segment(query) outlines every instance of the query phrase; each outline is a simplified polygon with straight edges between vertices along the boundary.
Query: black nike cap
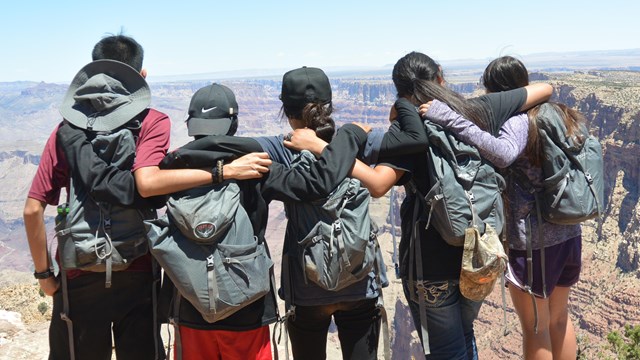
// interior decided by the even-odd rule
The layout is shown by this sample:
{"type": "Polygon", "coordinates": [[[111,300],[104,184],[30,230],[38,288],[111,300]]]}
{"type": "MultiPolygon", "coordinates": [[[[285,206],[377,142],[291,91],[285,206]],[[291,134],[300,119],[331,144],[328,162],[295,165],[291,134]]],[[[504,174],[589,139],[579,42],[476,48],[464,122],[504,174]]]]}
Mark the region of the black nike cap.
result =
{"type": "Polygon", "coordinates": [[[226,86],[214,83],[198,90],[193,95],[189,106],[187,122],[188,132],[188,136],[207,135],[224,135],[228,133],[233,121],[237,121],[238,105],[234,93],[226,86]]]}

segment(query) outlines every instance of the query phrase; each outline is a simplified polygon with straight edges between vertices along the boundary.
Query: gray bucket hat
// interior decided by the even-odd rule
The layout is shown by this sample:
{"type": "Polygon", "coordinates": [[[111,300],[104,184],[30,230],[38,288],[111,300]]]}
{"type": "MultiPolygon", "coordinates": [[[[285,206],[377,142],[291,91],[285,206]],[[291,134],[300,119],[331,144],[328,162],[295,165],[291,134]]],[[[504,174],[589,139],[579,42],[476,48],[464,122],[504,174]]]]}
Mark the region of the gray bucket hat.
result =
{"type": "Polygon", "coordinates": [[[113,60],[97,60],[86,65],[76,74],[69,87],[60,107],[60,114],[72,124],[80,128],[95,131],[111,131],[125,124],[149,106],[151,97],[149,86],[139,72],[124,63],[113,60]]]}

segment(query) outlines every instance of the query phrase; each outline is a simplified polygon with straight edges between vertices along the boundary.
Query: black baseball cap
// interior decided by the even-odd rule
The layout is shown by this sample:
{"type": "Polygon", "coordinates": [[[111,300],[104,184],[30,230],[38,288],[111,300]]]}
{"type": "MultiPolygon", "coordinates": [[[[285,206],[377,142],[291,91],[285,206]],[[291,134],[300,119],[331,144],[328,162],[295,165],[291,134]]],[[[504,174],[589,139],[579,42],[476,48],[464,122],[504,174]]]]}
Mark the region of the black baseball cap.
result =
{"type": "Polygon", "coordinates": [[[331,88],[328,77],[321,69],[309,67],[304,67],[289,71],[283,75],[282,88],[280,98],[285,106],[303,106],[308,103],[315,102],[326,104],[330,102],[332,98],[331,88]]]}
{"type": "Polygon", "coordinates": [[[232,123],[237,120],[238,106],[234,93],[226,86],[214,83],[198,90],[193,95],[189,106],[187,122],[188,136],[207,135],[226,135],[231,127],[232,123]]]}

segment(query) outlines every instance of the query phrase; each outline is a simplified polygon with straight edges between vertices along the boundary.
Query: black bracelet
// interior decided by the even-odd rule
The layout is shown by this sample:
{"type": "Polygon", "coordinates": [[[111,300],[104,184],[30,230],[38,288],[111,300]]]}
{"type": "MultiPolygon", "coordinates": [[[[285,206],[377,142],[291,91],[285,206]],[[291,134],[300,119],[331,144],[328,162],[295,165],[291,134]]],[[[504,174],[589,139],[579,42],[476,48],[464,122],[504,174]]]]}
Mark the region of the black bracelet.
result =
{"type": "Polygon", "coordinates": [[[218,184],[218,169],[217,164],[213,166],[211,170],[212,184],[218,184]]]}
{"type": "Polygon", "coordinates": [[[41,272],[34,272],[34,277],[37,279],[47,279],[54,276],[54,272],[50,268],[45,271],[41,272]]]}

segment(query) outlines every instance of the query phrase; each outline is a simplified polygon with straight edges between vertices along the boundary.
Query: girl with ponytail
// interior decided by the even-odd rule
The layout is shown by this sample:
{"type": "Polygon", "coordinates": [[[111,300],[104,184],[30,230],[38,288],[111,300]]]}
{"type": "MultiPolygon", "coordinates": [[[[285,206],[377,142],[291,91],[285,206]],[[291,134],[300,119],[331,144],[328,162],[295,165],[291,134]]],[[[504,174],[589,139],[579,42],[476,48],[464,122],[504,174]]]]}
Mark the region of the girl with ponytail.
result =
{"type": "MultiPolygon", "coordinates": [[[[390,129],[379,142],[378,164],[373,169],[358,160],[351,174],[365,185],[374,197],[383,196],[393,185],[405,185],[411,180],[422,194],[427,194],[429,185],[425,152],[428,145],[421,118],[416,110],[418,105],[437,99],[471,120],[480,128],[496,135],[503,123],[515,113],[525,110],[549,97],[552,91],[549,85],[537,84],[505,92],[486,95],[476,99],[467,100],[444,86],[444,80],[441,67],[427,55],[412,51],[395,64],[392,75],[398,98],[391,111],[392,123],[390,129]]],[[[477,359],[473,324],[482,303],[463,298],[458,288],[463,248],[448,245],[432,225],[425,229],[425,217],[418,220],[419,224],[413,224],[415,203],[420,214],[427,214],[422,202],[407,188],[407,196],[401,207],[401,223],[402,235],[399,248],[399,272],[408,304],[417,330],[421,328],[421,318],[425,319],[428,332],[428,340],[418,331],[424,346],[426,359],[477,359]],[[410,268],[415,279],[416,264],[409,264],[409,245],[414,225],[418,230],[417,235],[421,245],[421,254],[424,278],[420,283],[408,281],[410,268]],[[420,314],[417,297],[423,297],[427,305],[425,314],[420,314]]]]}

